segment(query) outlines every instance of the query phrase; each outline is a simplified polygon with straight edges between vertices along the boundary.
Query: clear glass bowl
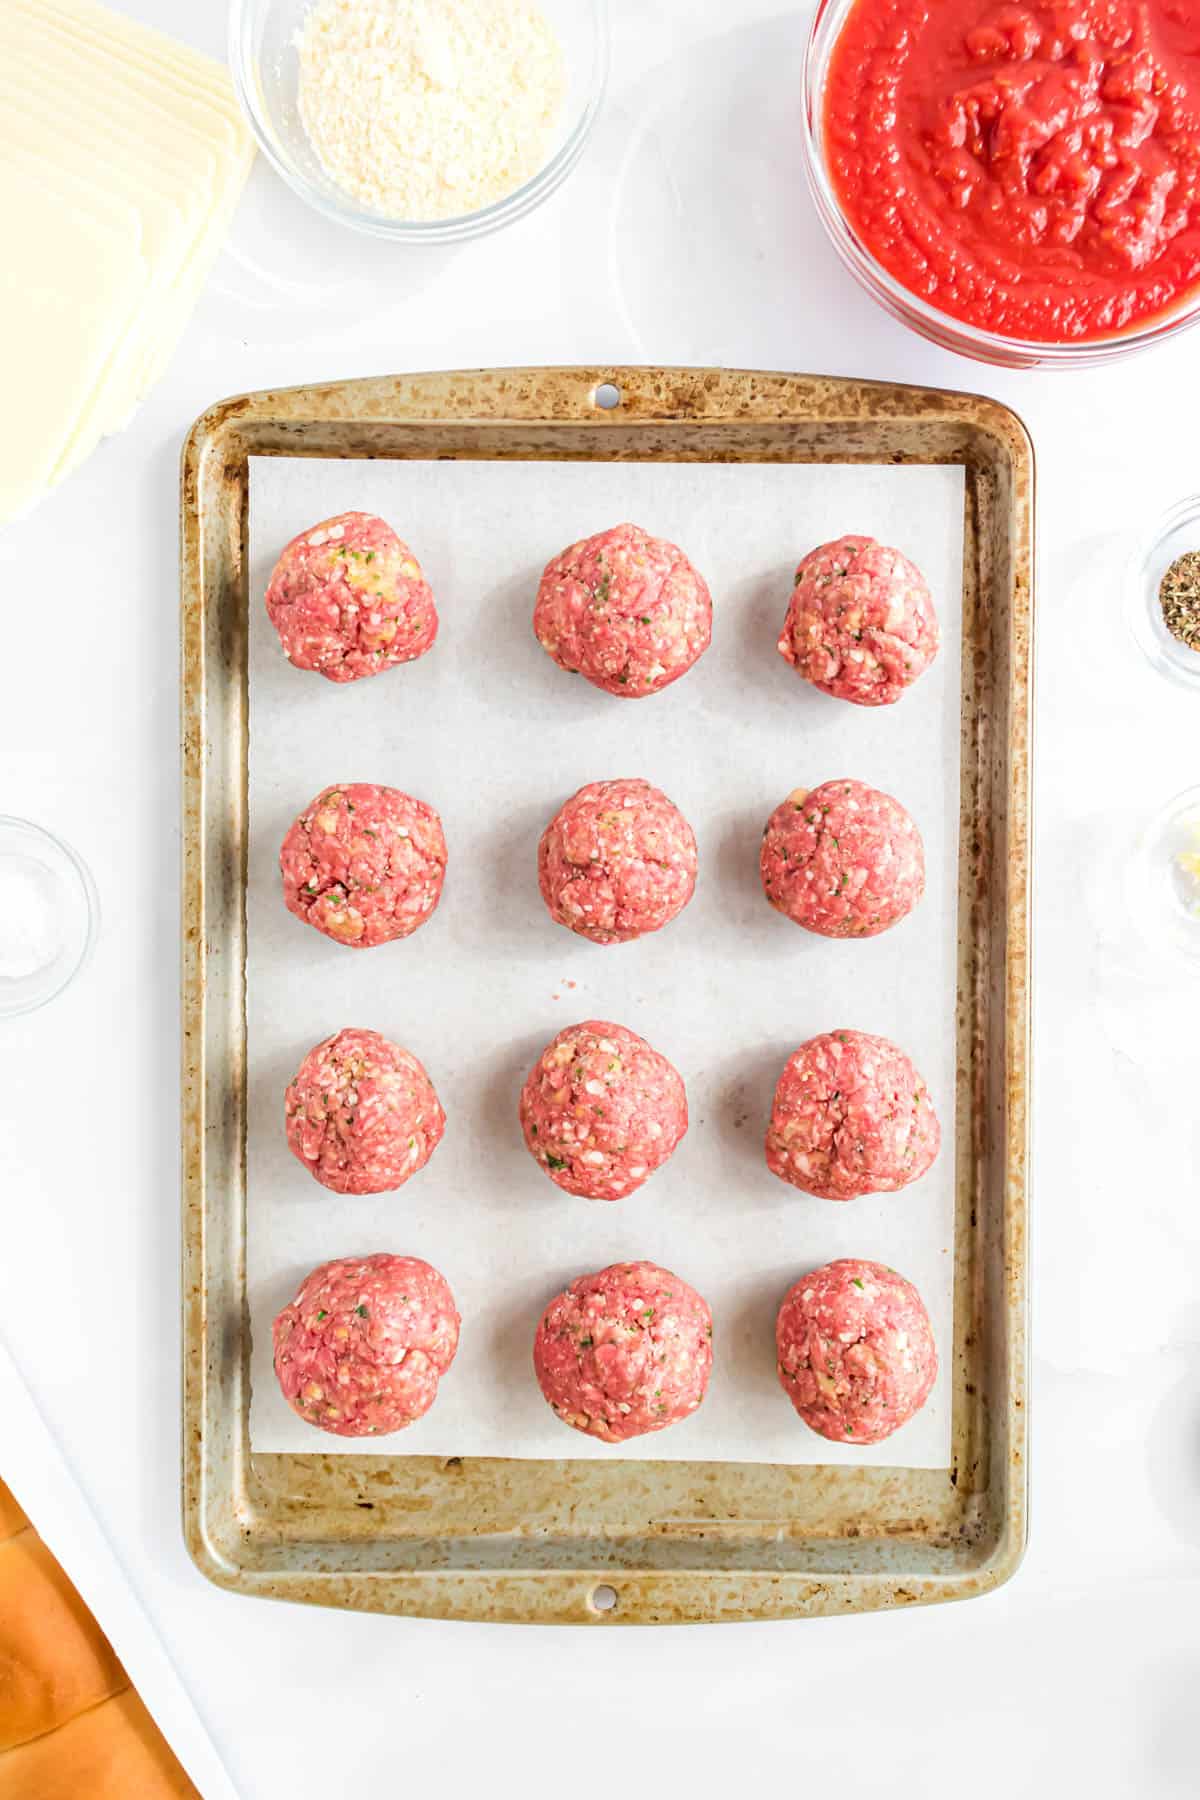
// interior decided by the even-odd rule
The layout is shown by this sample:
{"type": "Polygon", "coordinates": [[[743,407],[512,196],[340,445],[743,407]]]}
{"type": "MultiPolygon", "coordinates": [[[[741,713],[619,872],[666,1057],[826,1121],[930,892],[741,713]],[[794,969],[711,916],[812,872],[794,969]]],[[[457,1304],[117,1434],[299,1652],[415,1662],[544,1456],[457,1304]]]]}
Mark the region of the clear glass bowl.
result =
{"type": "Polygon", "coordinates": [[[44,828],[19,818],[0,816],[0,1019],[15,1017],[35,1010],[59,995],[85,964],[93,945],[99,917],[98,899],[90,871],[75,851],[44,828]]]}
{"type": "Polygon", "coordinates": [[[1182,685],[1200,692],[1200,653],[1190,649],[1170,633],[1164,623],[1158,589],[1166,571],[1179,556],[1187,552],[1200,550],[1200,495],[1177,502],[1135,549],[1126,572],[1124,601],[1127,621],[1137,644],[1151,665],[1160,673],[1182,685]]]}
{"type": "Polygon", "coordinates": [[[807,176],[819,216],[842,261],[868,293],[894,317],[938,345],[977,360],[1008,367],[1087,367],[1113,360],[1173,336],[1200,319],[1200,292],[1189,295],[1175,308],[1150,323],[1107,338],[1062,344],[1019,339],[982,329],[949,315],[910,291],[878,263],[845,218],[827,167],[823,127],[824,91],[832,51],[854,0],[820,0],[806,51],[803,85],[803,150],[807,176]]]}
{"type": "Polygon", "coordinates": [[[528,214],[558,188],[580,157],[601,105],[608,74],[609,34],[607,0],[541,0],[543,11],[562,42],[568,84],[561,118],[547,161],[533,178],[498,203],[455,218],[421,221],[395,219],[364,209],[327,177],[312,149],[299,114],[297,99],[299,61],[294,41],[315,0],[232,0],[229,19],[229,61],[235,89],[263,153],[293,190],[329,220],[399,243],[445,245],[480,237],[528,214]]]}
{"type": "Polygon", "coordinates": [[[1179,859],[1195,857],[1200,864],[1200,787],[1194,787],[1172,798],[1148,823],[1139,836],[1129,860],[1127,872],[1127,899],[1136,929],[1150,950],[1159,957],[1187,965],[1200,976],[1200,876],[1187,869],[1179,859]]]}

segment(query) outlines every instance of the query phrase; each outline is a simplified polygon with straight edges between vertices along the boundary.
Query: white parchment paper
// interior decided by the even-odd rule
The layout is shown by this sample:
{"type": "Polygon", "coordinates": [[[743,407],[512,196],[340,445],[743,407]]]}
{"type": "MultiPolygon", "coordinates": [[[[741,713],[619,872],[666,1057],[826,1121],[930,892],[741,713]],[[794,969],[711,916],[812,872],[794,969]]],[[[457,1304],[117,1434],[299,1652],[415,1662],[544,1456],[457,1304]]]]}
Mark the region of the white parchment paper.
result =
{"type": "Polygon", "coordinates": [[[251,471],[248,1279],[253,1336],[251,1438],[254,1449],[366,1453],[368,1443],[316,1433],[282,1402],[271,1368],[270,1320],[315,1263],[384,1249],[423,1256],[447,1275],[463,1317],[461,1348],[431,1413],[404,1433],[369,1447],[383,1454],[612,1457],[616,1452],[562,1426],[542,1400],[531,1370],[531,1343],[541,1308],[572,1276],[644,1256],[674,1270],[703,1292],[714,1312],[715,1365],[707,1400],[690,1420],[622,1447],[627,1457],[943,1467],[949,1464],[962,516],[962,471],[951,468],[354,462],[258,458],[251,471]],[[774,1315],[785,1290],[803,1271],[845,1254],[881,1260],[913,1279],[928,1305],[944,1365],[929,1403],[915,1420],[874,1449],[829,1445],[799,1422],[774,1375],[774,1315]],[[762,1142],[775,1081],[791,1049],[814,1032],[848,1026],[894,1037],[926,1076],[943,1123],[944,1149],[930,1174],[903,1192],[840,1205],[801,1195],[767,1173],[762,1142]],[[533,597],[543,564],[566,543],[628,518],[683,545],[709,581],[715,604],[714,645],[690,674],[656,698],[620,701],[555,668],[531,635],[533,597]],[[675,1063],[687,1083],[692,1128],[671,1161],[625,1202],[595,1203],[561,1194],[526,1153],[515,1116],[520,1085],[541,1048],[559,1029],[591,1016],[635,1028],[675,1063]],[[348,508],[379,512],[413,545],[435,590],[442,626],[434,651],[417,663],[343,688],[288,665],[261,601],[276,555],[297,531],[348,508]],[[335,945],[285,912],[276,861],[288,823],[325,784],[380,781],[417,794],[441,811],[450,851],[445,893],[434,919],[408,941],[361,952],[335,945]],[[767,814],[791,790],[845,774],[894,792],[917,819],[927,849],[928,893],[908,921],[869,942],[833,942],[805,933],[768,907],[758,882],[758,845],[767,814]],[[846,532],[866,532],[903,549],[927,573],[944,627],[936,665],[897,706],[869,710],[830,700],[801,682],[774,651],[797,559],[815,544],[846,532]],[[662,787],[694,825],[701,868],[695,899],[668,928],[632,945],[596,947],[551,922],[537,891],[534,853],[543,824],[584,781],[641,776],[662,787]],[[285,1146],[283,1089],[311,1044],[349,1025],[374,1028],[412,1049],[428,1067],[449,1117],[445,1137],[427,1167],[395,1195],[341,1198],[315,1184],[285,1146]]]}

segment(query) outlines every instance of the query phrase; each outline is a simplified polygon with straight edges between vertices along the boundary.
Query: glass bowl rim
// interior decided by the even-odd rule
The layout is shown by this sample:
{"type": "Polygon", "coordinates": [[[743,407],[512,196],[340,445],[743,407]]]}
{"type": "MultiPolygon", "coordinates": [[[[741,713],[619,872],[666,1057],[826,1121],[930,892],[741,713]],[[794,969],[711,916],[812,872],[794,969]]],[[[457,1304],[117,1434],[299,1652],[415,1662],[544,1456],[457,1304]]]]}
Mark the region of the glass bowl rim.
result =
{"type": "Polygon", "coordinates": [[[97,939],[100,919],[100,903],[95,881],[89,865],[70,843],[37,821],[16,814],[0,813],[0,842],[10,828],[29,833],[50,846],[73,871],[83,896],[85,915],[85,928],[76,955],[55,985],[37,998],[0,1010],[0,1022],[29,1015],[58,998],[82,971],[90,959],[97,939]]]}

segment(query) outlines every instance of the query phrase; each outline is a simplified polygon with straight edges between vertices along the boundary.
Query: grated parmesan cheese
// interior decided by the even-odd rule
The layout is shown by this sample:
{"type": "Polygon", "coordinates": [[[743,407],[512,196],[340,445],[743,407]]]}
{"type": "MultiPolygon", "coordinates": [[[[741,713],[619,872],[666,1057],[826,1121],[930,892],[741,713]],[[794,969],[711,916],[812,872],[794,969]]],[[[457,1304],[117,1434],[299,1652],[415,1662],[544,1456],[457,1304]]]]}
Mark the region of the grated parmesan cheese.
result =
{"type": "Polygon", "coordinates": [[[528,181],[543,166],[563,102],[565,82],[562,47],[539,7],[528,0],[317,0],[296,40],[300,59],[299,108],[304,127],[327,177],[365,208],[400,220],[436,220],[469,213],[500,200],[528,181]]]}

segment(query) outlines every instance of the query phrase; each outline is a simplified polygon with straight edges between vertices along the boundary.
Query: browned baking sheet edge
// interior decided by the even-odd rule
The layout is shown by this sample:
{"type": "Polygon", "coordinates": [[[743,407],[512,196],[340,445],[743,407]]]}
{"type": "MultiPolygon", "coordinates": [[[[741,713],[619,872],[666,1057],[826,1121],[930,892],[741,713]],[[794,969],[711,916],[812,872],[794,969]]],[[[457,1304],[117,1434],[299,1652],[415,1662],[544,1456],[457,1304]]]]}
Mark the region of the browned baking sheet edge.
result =
{"type": "Polygon", "coordinates": [[[188,1549],[206,1576],[229,1589],[310,1603],[456,1618],[605,1624],[731,1620],[835,1613],[967,1597],[997,1586],[1017,1568],[1027,1535],[1026,1441],[1029,859],[1033,452],[1022,423],[998,402],[939,390],[767,372],[612,367],[474,371],[360,380],[244,396],[214,405],[190,431],[182,471],[183,985],[183,1512],[188,1549]],[[248,724],[246,527],[250,455],[955,463],[966,471],[952,1465],[948,1471],[822,1466],[252,1454],[249,1444],[249,1327],[244,1284],[246,1039],[244,998],[248,724]],[[622,397],[613,411],[595,405],[595,388],[611,381],[622,397]],[[616,1590],[611,1610],[593,1604],[598,1583],[616,1590]]]}

